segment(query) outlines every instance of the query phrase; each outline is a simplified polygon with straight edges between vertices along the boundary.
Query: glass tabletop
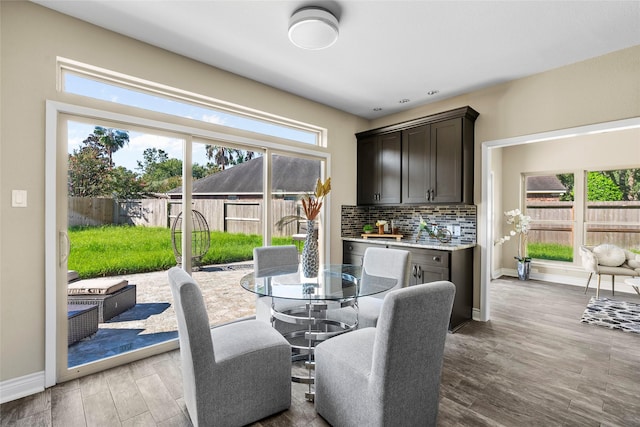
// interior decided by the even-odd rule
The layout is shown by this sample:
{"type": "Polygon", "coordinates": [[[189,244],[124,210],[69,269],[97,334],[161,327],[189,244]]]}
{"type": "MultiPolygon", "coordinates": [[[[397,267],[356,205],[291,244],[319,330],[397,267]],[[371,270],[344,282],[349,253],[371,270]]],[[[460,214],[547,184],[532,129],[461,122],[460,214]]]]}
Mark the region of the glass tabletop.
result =
{"type": "Polygon", "coordinates": [[[331,265],[321,266],[317,278],[305,278],[299,265],[290,265],[271,268],[262,270],[260,277],[256,277],[255,273],[248,274],[241,278],[240,283],[244,289],[261,296],[269,296],[278,298],[302,300],[341,300],[358,297],[372,295],[386,291],[394,287],[398,279],[369,274],[360,266],[344,264],[331,265]]]}

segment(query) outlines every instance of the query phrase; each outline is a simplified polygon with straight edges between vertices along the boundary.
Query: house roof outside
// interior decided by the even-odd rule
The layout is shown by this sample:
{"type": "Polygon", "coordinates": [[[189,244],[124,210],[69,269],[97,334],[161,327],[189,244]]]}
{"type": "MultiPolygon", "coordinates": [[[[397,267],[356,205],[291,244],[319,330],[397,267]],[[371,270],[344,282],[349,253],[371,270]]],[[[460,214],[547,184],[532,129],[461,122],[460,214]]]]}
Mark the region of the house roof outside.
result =
{"type": "Polygon", "coordinates": [[[526,188],[527,198],[530,200],[534,199],[539,201],[542,200],[558,200],[561,195],[566,193],[567,189],[559,180],[556,175],[541,175],[539,176],[528,176],[526,179],[526,188]]]}
{"type": "MultiPolygon", "coordinates": [[[[263,169],[263,157],[258,157],[195,181],[193,185],[193,196],[250,195],[262,195],[263,169]]],[[[321,171],[321,161],[295,157],[274,155],[273,160],[272,191],[287,194],[299,194],[313,191],[321,171]]],[[[181,195],[183,189],[179,187],[167,192],[171,196],[181,195]]]]}
{"type": "Polygon", "coordinates": [[[541,176],[529,176],[526,183],[527,193],[565,193],[567,189],[560,181],[555,175],[545,175],[541,176]]]}

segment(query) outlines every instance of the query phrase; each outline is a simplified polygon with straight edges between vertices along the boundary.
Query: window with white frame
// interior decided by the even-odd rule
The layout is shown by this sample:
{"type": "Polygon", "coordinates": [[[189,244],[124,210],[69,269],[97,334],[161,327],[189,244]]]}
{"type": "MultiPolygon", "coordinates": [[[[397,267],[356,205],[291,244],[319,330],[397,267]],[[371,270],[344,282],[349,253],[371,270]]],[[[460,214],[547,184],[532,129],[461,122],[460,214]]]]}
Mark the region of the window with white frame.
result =
{"type": "Polygon", "coordinates": [[[619,169],[613,170],[586,171],[586,184],[585,241],[586,245],[597,245],[603,243],[608,243],[640,253],[640,169],[619,169]]]}
{"type": "Polygon", "coordinates": [[[574,230],[575,214],[573,195],[569,189],[573,187],[574,173],[569,173],[559,174],[531,175],[525,177],[526,201],[526,214],[531,217],[531,226],[528,236],[528,254],[533,258],[538,259],[569,262],[573,261],[573,251],[575,236],[574,230]]]}
{"type": "Polygon", "coordinates": [[[216,124],[235,129],[245,130],[298,142],[303,144],[320,145],[323,139],[323,129],[314,126],[231,104],[200,95],[138,79],[72,61],[58,58],[61,91],[125,105],[173,115],[180,117],[216,124]]]}

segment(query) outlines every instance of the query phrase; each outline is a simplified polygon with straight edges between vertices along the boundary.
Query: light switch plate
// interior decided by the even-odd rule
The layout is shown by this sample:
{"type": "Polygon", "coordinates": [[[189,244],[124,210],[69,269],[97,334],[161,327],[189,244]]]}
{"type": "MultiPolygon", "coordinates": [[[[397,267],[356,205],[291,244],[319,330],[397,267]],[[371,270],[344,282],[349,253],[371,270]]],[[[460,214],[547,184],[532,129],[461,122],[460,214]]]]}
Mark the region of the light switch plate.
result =
{"type": "Polygon", "coordinates": [[[12,190],[12,207],[21,207],[26,208],[27,206],[27,191],[25,190],[12,190]]]}

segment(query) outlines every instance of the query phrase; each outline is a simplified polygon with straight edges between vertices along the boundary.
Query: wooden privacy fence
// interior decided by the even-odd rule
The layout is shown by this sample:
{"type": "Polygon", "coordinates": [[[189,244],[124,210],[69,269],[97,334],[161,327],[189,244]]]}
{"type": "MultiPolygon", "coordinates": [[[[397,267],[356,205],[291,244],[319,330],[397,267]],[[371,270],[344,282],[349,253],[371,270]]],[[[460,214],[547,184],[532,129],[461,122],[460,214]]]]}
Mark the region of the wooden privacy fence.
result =
{"type": "MultiPolygon", "coordinates": [[[[112,224],[123,224],[154,227],[170,227],[177,216],[182,210],[181,201],[165,199],[147,199],[120,201],[109,198],[91,198],[69,197],[68,206],[68,226],[92,226],[112,224]]],[[[203,214],[211,231],[224,231],[233,233],[254,234],[262,234],[262,199],[225,200],[221,199],[194,199],[192,203],[194,209],[203,214]]],[[[295,200],[279,199],[272,199],[272,213],[273,211],[272,236],[290,236],[300,232],[300,224],[295,221],[280,230],[275,223],[282,217],[290,215],[299,215],[301,209],[299,203],[295,200]]]]}
{"type": "MultiPolygon", "coordinates": [[[[596,245],[602,243],[609,243],[625,248],[640,248],[640,202],[634,201],[632,202],[588,202],[585,213],[586,229],[586,245],[596,245]]],[[[574,245],[574,229],[575,213],[573,202],[528,202],[526,213],[533,219],[528,241],[532,243],[538,242],[553,243],[570,246],[574,245]]]]}

